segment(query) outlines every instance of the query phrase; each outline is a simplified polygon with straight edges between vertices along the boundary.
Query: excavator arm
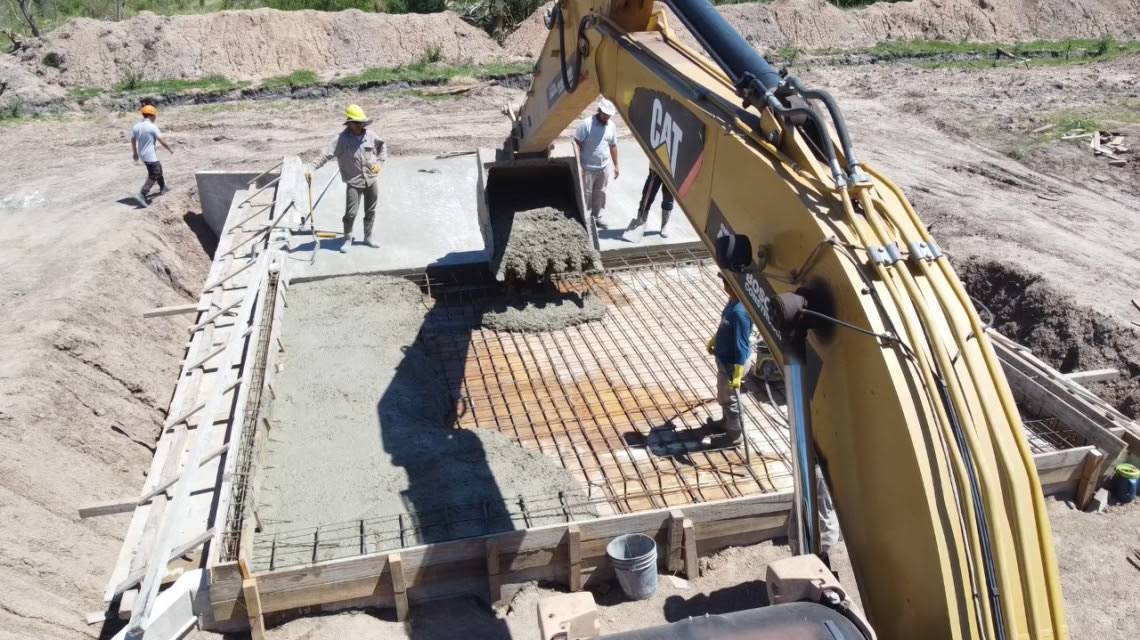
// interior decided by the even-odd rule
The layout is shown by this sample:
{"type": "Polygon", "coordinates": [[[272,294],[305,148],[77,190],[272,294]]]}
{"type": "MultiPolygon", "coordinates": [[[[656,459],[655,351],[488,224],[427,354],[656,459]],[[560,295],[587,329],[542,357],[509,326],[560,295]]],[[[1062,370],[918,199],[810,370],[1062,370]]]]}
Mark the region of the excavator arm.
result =
{"type": "Polygon", "coordinates": [[[879,636],[886,638],[1068,638],[1049,524],[1040,487],[1011,392],[976,311],[949,262],[897,185],[857,159],[840,112],[832,98],[772,69],[705,0],[672,0],[666,3],[712,59],[680,43],[660,6],[645,0],[559,0],[546,17],[550,33],[536,64],[525,103],[515,112],[509,146],[515,157],[544,156],[558,136],[601,94],[611,99],[753,318],[785,374],[796,471],[796,514],[804,550],[815,549],[813,466],[820,465],[832,491],[865,608],[879,636]]]}

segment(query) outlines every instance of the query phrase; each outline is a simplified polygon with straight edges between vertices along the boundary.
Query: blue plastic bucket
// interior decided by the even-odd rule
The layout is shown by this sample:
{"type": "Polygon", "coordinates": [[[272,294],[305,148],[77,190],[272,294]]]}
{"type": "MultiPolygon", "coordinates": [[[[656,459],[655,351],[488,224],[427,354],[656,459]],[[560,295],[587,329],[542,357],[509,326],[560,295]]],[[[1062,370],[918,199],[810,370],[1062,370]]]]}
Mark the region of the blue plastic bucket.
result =
{"type": "Polygon", "coordinates": [[[1114,478],[1113,495],[1120,503],[1128,503],[1132,501],[1137,497],[1138,485],[1140,482],[1140,469],[1133,465],[1129,464],[1121,464],[1116,467],[1116,474],[1114,478]]]}
{"type": "Polygon", "coordinates": [[[640,534],[630,534],[617,537],[608,544],[606,550],[613,564],[621,588],[627,597],[636,600],[647,599],[655,593],[658,586],[657,563],[657,550],[655,540],[648,536],[640,534]]]}

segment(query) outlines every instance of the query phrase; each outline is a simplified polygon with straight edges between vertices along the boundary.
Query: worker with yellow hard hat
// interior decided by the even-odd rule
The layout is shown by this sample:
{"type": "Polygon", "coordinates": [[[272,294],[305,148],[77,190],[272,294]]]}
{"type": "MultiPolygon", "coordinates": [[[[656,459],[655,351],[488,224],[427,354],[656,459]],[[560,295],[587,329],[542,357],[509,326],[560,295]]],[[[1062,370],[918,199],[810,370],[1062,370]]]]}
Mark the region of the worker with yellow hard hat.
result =
{"type": "Polygon", "coordinates": [[[362,198],[364,202],[363,244],[376,249],[379,245],[373,238],[373,227],[378,195],[378,177],[387,158],[387,145],[374,131],[367,129],[371,122],[360,105],[353,104],[346,107],[344,129],[330,146],[314,163],[311,170],[306,172],[306,178],[311,180],[311,174],[335,157],[337,161],[341,177],[346,186],[346,206],[343,220],[344,238],[340,248],[340,253],[347,253],[351,247],[354,222],[362,198]]]}
{"type": "Polygon", "coordinates": [[[160,144],[172,154],[172,149],[163,138],[160,131],[155,123],[157,116],[157,109],[152,105],[145,105],[141,109],[142,120],[133,127],[131,140],[133,160],[137,162],[141,160],[147,168],[147,178],[142,187],[135,197],[142,207],[148,207],[147,195],[156,182],[160,189],[160,195],[167,192],[162,166],[157,156],[157,144],[160,144]]]}

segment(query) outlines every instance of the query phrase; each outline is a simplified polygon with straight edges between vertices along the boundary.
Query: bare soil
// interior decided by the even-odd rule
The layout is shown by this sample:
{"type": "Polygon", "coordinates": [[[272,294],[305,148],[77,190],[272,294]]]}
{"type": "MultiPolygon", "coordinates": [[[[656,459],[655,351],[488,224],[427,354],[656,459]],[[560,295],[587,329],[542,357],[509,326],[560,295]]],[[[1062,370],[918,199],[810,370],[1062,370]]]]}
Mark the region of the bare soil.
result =
{"type": "MultiPolygon", "coordinates": [[[[85,503],[135,494],[143,481],[187,337],[185,316],[143,320],[139,314],[150,307],[196,301],[209,265],[193,184],[194,169],[267,168],[287,153],[313,154],[339,127],[340,100],[266,101],[163,109],[159,121],[177,153],[162,156],[173,191],[144,211],[123,200],[144,180],[144,169],[130,162],[128,132],[135,114],[79,115],[0,127],[0,175],[1,246],[0,416],[0,638],[97,638],[103,629],[84,625],[83,614],[102,609],[101,593],[130,516],[78,520],[76,509],[85,503]]],[[[1138,60],[1129,58],[1083,66],[977,72],[919,70],[902,64],[801,69],[805,81],[836,93],[864,158],[903,186],[956,264],[998,262],[1067,298],[1050,307],[1048,295],[1035,302],[1046,315],[1058,310],[1078,348],[1080,367],[1101,353],[1083,329],[1091,313],[1116,336],[1113,344],[1135,344],[1140,313],[1130,306],[1140,280],[1137,162],[1113,168],[1073,145],[1030,133],[1064,110],[1116,112],[1136,103],[1138,60]]],[[[1137,577],[1124,555],[1137,543],[1140,507],[1111,508],[1105,515],[1085,514],[1050,504],[1074,638],[1127,638],[1124,621],[1138,617],[1128,587],[1137,577]]],[[[499,106],[522,98],[522,91],[486,85],[457,100],[429,101],[395,93],[368,93],[358,97],[396,154],[424,154],[498,146],[506,132],[499,106]]],[[[664,594],[714,609],[721,590],[752,603],[751,590],[732,586],[759,579],[772,547],[731,552],[756,555],[756,562],[729,562],[739,573],[713,572],[689,592],[664,594]]],[[[414,613],[416,637],[452,637],[457,619],[475,637],[505,637],[502,621],[457,617],[467,605],[461,602],[425,607],[414,613]]],[[[378,620],[365,613],[295,621],[271,632],[280,638],[362,637],[378,620]]],[[[657,614],[619,604],[602,609],[608,629],[628,628],[666,619],[663,603],[657,614]]],[[[992,311],[1002,317],[1030,304],[1013,296],[992,311]]],[[[1140,12],[1121,11],[1113,19],[1124,26],[1140,12]]],[[[1093,31],[1100,23],[1081,18],[1073,23],[1093,31]]],[[[518,624],[534,617],[520,602],[518,624]]],[[[1128,121],[1119,126],[1129,137],[1140,135],[1128,121]]]]}
{"type": "Polygon", "coordinates": [[[442,61],[480,63],[505,58],[501,47],[484,32],[449,12],[433,14],[382,14],[348,10],[340,12],[286,11],[259,9],[170,17],[144,12],[120,23],[78,18],[30,45],[17,56],[24,69],[42,77],[45,82],[74,87],[110,87],[123,81],[126,71],[140,72],[145,80],[194,79],[218,73],[233,80],[254,80],[308,69],[329,77],[375,67],[389,67],[415,62],[437,47],[442,61]],[[55,53],[63,60],[57,69],[42,64],[46,54],[55,53]]]}

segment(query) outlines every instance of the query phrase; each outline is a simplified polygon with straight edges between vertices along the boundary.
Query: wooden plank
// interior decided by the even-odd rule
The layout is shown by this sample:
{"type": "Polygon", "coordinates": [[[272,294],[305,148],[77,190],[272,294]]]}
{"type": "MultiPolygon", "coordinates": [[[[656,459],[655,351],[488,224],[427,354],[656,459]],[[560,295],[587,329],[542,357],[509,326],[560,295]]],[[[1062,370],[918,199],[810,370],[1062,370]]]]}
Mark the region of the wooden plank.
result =
{"type": "Polygon", "coordinates": [[[1036,454],[1033,457],[1036,469],[1040,473],[1060,468],[1073,468],[1082,464],[1089,452],[1097,449],[1093,446],[1089,445],[1075,448],[1036,454]]]}
{"type": "Polygon", "coordinates": [[[198,311],[199,303],[188,304],[159,307],[143,312],[142,317],[147,318],[162,317],[166,316],[186,314],[198,311]]]}
{"type": "Polygon", "coordinates": [[[138,504],[138,498],[131,497],[94,503],[83,506],[78,509],[78,514],[81,519],[99,516],[110,515],[134,511],[138,504]]]}
{"type": "Polygon", "coordinates": [[[397,621],[404,621],[408,618],[409,605],[406,590],[403,562],[399,553],[388,554],[388,566],[391,577],[392,591],[396,606],[397,621]]]}
{"type": "Polygon", "coordinates": [[[699,558],[697,552],[697,540],[695,526],[691,519],[685,518],[682,523],[684,546],[684,569],[685,577],[689,580],[695,580],[699,575],[699,558]]]}
{"type": "Polygon", "coordinates": [[[675,573],[681,571],[682,567],[683,539],[683,524],[684,516],[680,509],[672,509],[670,515],[667,542],[667,556],[666,567],[669,572],[675,573]]]}
{"type": "Polygon", "coordinates": [[[1140,456],[1140,435],[1130,430],[1126,429],[1121,435],[1121,437],[1126,444],[1132,456],[1140,456]]]}
{"type": "Polygon", "coordinates": [[[581,531],[577,524],[572,524],[567,527],[566,537],[567,535],[568,563],[567,585],[572,592],[581,591],[582,587],[581,531]]]}
{"type": "Polygon", "coordinates": [[[1113,368],[1107,368],[1062,374],[1065,379],[1080,384],[1116,380],[1120,375],[1120,370],[1113,368]]]}
{"type": "Polygon", "coordinates": [[[992,340],[993,345],[999,356],[1012,390],[1038,413],[1057,418],[1068,427],[1081,434],[1088,442],[1101,450],[1113,461],[1124,448],[1124,441],[1110,432],[1103,416],[1081,398],[1067,393],[1057,386],[1063,383],[1054,379],[1050,385],[1050,378],[1023,359],[1001,340],[992,340]]]}
{"type": "Polygon", "coordinates": [[[262,605],[256,578],[248,578],[243,581],[243,592],[247,614],[249,622],[251,640],[264,640],[265,636],[265,628],[262,610],[262,605]]]}
{"type": "MultiPolygon", "coordinates": [[[[206,542],[214,534],[214,528],[211,528],[206,531],[193,537],[171,550],[167,563],[168,562],[185,555],[206,542]]],[[[117,595],[132,589],[141,582],[145,575],[145,567],[134,571],[121,583],[114,588],[114,593],[117,595]]]]}
{"type": "Polygon", "coordinates": [[[1088,506],[1099,484],[1105,463],[1105,455],[1097,449],[1088,452],[1082,464],[1082,470],[1077,490],[1076,499],[1076,506],[1083,510],[1088,506]]]}

